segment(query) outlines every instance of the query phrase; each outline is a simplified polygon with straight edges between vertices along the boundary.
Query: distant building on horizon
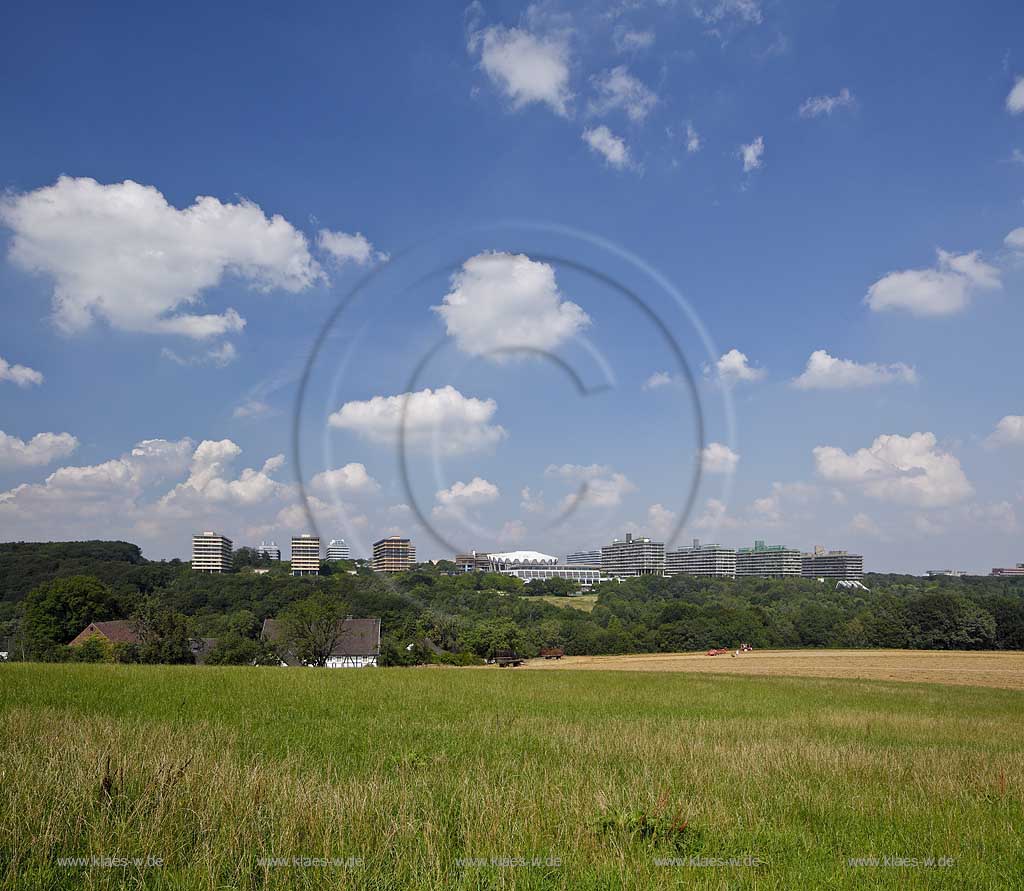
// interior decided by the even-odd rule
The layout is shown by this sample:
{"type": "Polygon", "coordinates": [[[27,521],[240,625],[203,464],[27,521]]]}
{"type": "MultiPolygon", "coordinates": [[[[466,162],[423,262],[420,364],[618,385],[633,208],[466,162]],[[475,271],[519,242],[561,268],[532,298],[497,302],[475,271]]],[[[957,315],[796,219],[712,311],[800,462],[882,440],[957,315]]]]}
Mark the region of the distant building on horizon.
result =
{"type": "Polygon", "coordinates": [[[376,572],[395,573],[409,570],[416,561],[416,550],[410,539],[399,536],[392,536],[373,542],[372,569],[376,572]]]}
{"type": "Polygon", "coordinates": [[[665,572],[665,545],[642,536],[634,538],[631,533],[627,533],[624,540],[615,539],[611,544],[602,547],[600,569],[604,574],[616,577],[633,577],[643,575],[654,575],[663,576],[665,572]]]}
{"type": "Polygon", "coordinates": [[[255,549],[258,556],[270,558],[270,560],[281,561],[281,551],[274,541],[269,543],[263,542],[255,549]]]}
{"type": "Polygon", "coordinates": [[[487,572],[491,571],[491,555],[486,552],[471,551],[469,552],[457,554],[454,559],[458,571],[463,573],[480,572],[487,572]]]}
{"type": "Polygon", "coordinates": [[[456,555],[455,563],[462,572],[492,572],[517,578],[527,583],[537,580],[546,580],[559,578],[574,582],[585,588],[589,588],[601,581],[601,571],[597,566],[576,564],[559,564],[557,557],[535,551],[522,550],[509,552],[494,553],[472,552],[456,555]]]}
{"type": "Polygon", "coordinates": [[[601,549],[595,549],[593,550],[578,551],[566,555],[565,562],[566,565],[580,565],[600,568],[601,564],[601,549]]]}
{"type": "Polygon", "coordinates": [[[940,570],[927,570],[925,574],[927,578],[949,577],[953,577],[957,578],[969,575],[970,573],[961,570],[947,569],[942,569],[940,570]]]}
{"type": "Polygon", "coordinates": [[[224,573],[231,572],[233,564],[233,543],[231,539],[211,531],[206,531],[192,536],[192,548],[191,567],[193,571],[209,573],[224,573]]]}
{"type": "Polygon", "coordinates": [[[864,574],[863,556],[851,554],[844,550],[832,550],[826,551],[822,546],[815,546],[813,553],[803,555],[801,563],[801,574],[807,578],[831,578],[839,580],[858,581],[862,579],[864,574]]]}
{"type": "Polygon", "coordinates": [[[990,574],[992,576],[1024,576],[1024,563],[1018,563],[1014,568],[993,568],[990,574]]]}
{"type": "Polygon", "coordinates": [[[770,578],[801,577],[803,554],[798,550],[781,545],[766,545],[763,540],[756,540],[752,548],[741,548],[737,550],[736,561],[736,577],[757,577],[770,578]]]}
{"type": "Polygon", "coordinates": [[[327,547],[326,556],[327,561],[351,560],[350,549],[344,539],[332,539],[327,547]]]}
{"type": "Polygon", "coordinates": [[[291,537],[291,574],[295,576],[320,574],[320,537],[308,533],[291,537]]]}
{"type": "Polygon", "coordinates": [[[712,577],[735,578],[737,569],[737,550],[717,544],[701,544],[700,540],[694,538],[691,547],[683,547],[667,552],[665,556],[665,575],[670,577],[676,575],[687,575],[712,577]]]}

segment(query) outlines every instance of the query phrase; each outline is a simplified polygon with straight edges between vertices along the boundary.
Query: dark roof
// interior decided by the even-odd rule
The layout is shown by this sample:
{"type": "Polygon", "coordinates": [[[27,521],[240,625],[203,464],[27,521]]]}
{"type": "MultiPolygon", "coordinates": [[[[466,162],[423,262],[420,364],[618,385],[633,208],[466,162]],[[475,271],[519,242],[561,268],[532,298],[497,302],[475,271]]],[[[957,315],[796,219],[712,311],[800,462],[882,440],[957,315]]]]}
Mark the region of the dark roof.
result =
{"type": "MultiPolygon", "coordinates": [[[[339,637],[331,653],[334,657],[357,656],[378,656],[380,648],[380,618],[347,618],[340,621],[341,628],[339,637]]],[[[279,641],[282,635],[281,623],[277,620],[268,618],[264,620],[261,636],[263,640],[273,643],[279,641]]],[[[286,656],[284,661],[291,662],[286,656]]]]}
{"type": "Polygon", "coordinates": [[[190,650],[197,665],[204,664],[217,643],[217,639],[211,638],[190,638],[189,641],[190,650]]]}
{"type": "Polygon", "coordinates": [[[92,622],[70,642],[70,645],[77,645],[83,643],[87,638],[98,635],[103,637],[112,643],[139,643],[139,638],[132,620],[114,620],[112,621],[92,622]]]}

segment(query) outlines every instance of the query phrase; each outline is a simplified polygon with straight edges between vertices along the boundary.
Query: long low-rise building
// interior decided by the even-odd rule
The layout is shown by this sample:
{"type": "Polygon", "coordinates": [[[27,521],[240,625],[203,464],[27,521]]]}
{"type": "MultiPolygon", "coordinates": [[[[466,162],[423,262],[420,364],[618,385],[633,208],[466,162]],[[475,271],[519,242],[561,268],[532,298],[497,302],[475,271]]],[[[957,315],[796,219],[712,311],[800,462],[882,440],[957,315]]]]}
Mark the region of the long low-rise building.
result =
{"type": "Polygon", "coordinates": [[[457,555],[454,561],[461,572],[492,572],[518,578],[528,583],[537,580],[546,580],[561,578],[574,582],[582,587],[591,587],[601,581],[601,570],[592,566],[559,564],[557,557],[534,551],[519,551],[496,553],[471,552],[457,555]]]}
{"type": "Polygon", "coordinates": [[[565,559],[565,565],[580,565],[594,567],[600,567],[601,563],[601,549],[579,551],[568,554],[565,559]]]}
{"type": "Polygon", "coordinates": [[[694,539],[691,547],[683,547],[665,553],[665,575],[670,577],[676,575],[689,575],[732,578],[736,577],[737,555],[736,549],[716,544],[702,544],[699,539],[694,539]]]}
{"type": "Polygon", "coordinates": [[[993,568],[991,572],[991,576],[1024,576],[1024,563],[1018,563],[1014,568],[993,568]]]}
{"type": "Polygon", "coordinates": [[[859,580],[863,578],[864,572],[864,560],[862,555],[851,554],[843,550],[833,550],[827,551],[823,548],[816,547],[813,553],[804,555],[801,562],[801,574],[807,578],[830,578],[840,580],[859,580]]]}

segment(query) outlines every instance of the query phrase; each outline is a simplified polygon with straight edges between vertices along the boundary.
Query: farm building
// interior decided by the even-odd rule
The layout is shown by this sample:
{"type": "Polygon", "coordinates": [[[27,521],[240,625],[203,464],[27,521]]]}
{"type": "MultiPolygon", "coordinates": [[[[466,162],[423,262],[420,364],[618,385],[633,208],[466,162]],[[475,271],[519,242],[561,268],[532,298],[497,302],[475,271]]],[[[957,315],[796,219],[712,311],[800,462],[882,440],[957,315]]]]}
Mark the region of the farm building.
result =
{"type": "Polygon", "coordinates": [[[69,646],[76,646],[81,644],[91,637],[99,637],[107,640],[110,644],[123,643],[139,644],[139,638],[133,622],[129,620],[113,620],[111,621],[92,622],[70,642],[69,646]]]}
{"type": "MultiPolygon", "coordinates": [[[[380,618],[355,619],[350,617],[340,621],[336,640],[326,664],[327,668],[357,668],[377,666],[380,653],[380,618]]],[[[279,643],[283,637],[283,628],[278,620],[268,618],[264,621],[261,636],[264,641],[273,644],[279,643]]],[[[295,666],[302,664],[294,655],[286,652],[281,654],[282,665],[295,666]]]]}

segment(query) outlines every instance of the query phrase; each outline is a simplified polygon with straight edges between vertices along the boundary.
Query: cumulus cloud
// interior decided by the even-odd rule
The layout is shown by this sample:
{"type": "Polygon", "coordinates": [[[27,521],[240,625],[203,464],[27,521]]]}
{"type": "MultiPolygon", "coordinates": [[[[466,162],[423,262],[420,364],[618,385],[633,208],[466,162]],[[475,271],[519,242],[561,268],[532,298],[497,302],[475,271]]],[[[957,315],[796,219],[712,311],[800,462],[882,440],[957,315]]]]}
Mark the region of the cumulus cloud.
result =
{"type": "Polygon", "coordinates": [[[499,542],[503,544],[515,544],[524,540],[527,534],[527,527],[519,520],[509,520],[504,523],[497,537],[499,542]]]}
{"type": "Polygon", "coordinates": [[[1006,101],[1006,108],[1009,113],[1014,115],[1024,113],[1024,77],[1018,77],[1013,87],[1007,96],[1006,101]]]}
{"type": "Polygon", "coordinates": [[[865,301],[873,311],[903,310],[922,317],[950,315],[963,311],[968,305],[972,296],[978,291],[999,289],[1001,285],[998,269],[982,260],[979,251],[958,255],[939,249],[937,267],[929,269],[920,269],[891,272],[870,286],[865,301]]]}
{"type": "Polygon", "coordinates": [[[732,385],[743,382],[755,382],[764,378],[767,372],[762,368],[752,366],[747,356],[742,352],[734,348],[724,354],[711,366],[705,367],[705,374],[718,380],[728,385],[732,385]]]}
{"type": "Polygon", "coordinates": [[[1010,232],[1004,239],[1006,246],[1017,252],[1024,252],[1024,227],[1018,227],[1010,232]]]}
{"type": "Polygon", "coordinates": [[[520,504],[521,509],[529,513],[542,513],[546,510],[542,491],[534,493],[529,487],[523,487],[520,494],[521,500],[520,504]]]}
{"type": "Polygon", "coordinates": [[[816,350],[810,355],[804,372],[792,381],[792,385],[799,389],[848,389],[878,386],[890,383],[916,383],[917,375],[915,368],[903,363],[896,363],[885,365],[870,363],[861,364],[851,360],[839,359],[832,356],[825,350],[816,350]]]}
{"type": "Polygon", "coordinates": [[[812,450],[818,474],[829,481],[856,485],[868,496],[880,500],[926,508],[947,506],[964,500],[972,495],[974,491],[955,456],[938,448],[936,437],[930,432],[918,432],[908,436],[889,434],[878,436],[870,446],[850,453],[834,446],[819,446],[812,450]]]}
{"type": "Polygon", "coordinates": [[[596,127],[584,130],[581,137],[591,150],[602,156],[609,165],[618,169],[624,169],[632,166],[631,156],[625,140],[615,134],[605,125],[600,125],[596,127]]]}
{"type": "Polygon", "coordinates": [[[669,372],[659,371],[650,375],[643,385],[643,390],[653,390],[672,385],[677,381],[669,372]]]}
{"type": "Polygon", "coordinates": [[[267,459],[260,469],[246,468],[236,477],[232,477],[230,467],[243,450],[231,440],[225,439],[220,441],[204,440],[196,448],[191,458],[189,476],[160,499],[159,508],[180,514],[189,512],[204,502],[238,506],[253,505],[285,494],[288,488],[271,477],[284,465],[284,456],[280,454],[267,459]]]}
{"type": "Polygon", "coordinates": [[[452,276],[451,287],[440,305],[431,308],[444,320],[448,334],[454,338],[459,349],[471,355],[485,356],[497,362],[523,357],[533,350],[551,350],[572,337],[590,324],[590,319],[580,306],[564,298],[557,285],[554,268],[549,264],[531,260],[528,256],[497,252],[485,252],[466,260],[459,271],[452,276]]]}
{"type": "Polygon", "coordinates": [[[830,116],[836,110],[850,107],[855,104],[855,99],[849,89],[844,87],[836,96],[819,96],[807,98],[800,106],[799,113],[802,118],[814,118],[823,115],[830,116]]]}
{"type": "Polygon", "coordinates": [[[18,364],[12,365],[0,356],[0,381],[10,381],[23,388],[33,385],[39,385],[43,383],[44,377],[42,373],[26,366],[18,364]]]}
{"type": "Polygon", "coordinates": [[[581,492],[567,495],[563,500],[561,506],[563,510],[575,505],[583,507],[613,507],[620,504],[624,495],[635,490],[635,485],[623,474],[613,471],[609,466],[596,464],[586,465],[565,464],[561,465],[551,464],[546,469],[544,475],[581,484],[581,492]]]}
{"type": "Polygon", "coordinates": [[[232,416],[237,419],[243,419],[257,417],[264,415],[270,412],[271,408],[267,403],[257,399],[249,399],[237,406],[233,411],[232,416]]]}
{"type": "Polygon", "coordinates": [[[649,506],[647,513],[647,527],[655,537],[664,538],[672,532],[677,518],[677,514],[658,502],[649,506]]]}
{"type": "Polygon", "coordinates": [[[490,423],[497,409],[497,403],[492,399],[483,400],[465,396],[451,385],[435,390],[429,389],[393,396],[376,396],[369,400],[347,402],[336,412],[329,416],[329,426],[348,430],[374,443],[396,446],[402,438],[402,418],[405,411],[404,440],[406,446],[420,449],[434,445],[443,454],[454,455],[493,447],[507,435],[503,427],[490,423]]]}
{"type": "Polygon", "coordinates": [[[208,350],[189,356],[184,356],[168,348],[161,349],[161,356],[183,366],[212,365],[219,367],[225,367],[236,359],[238,354],[235,346],[229,342],[225,342],[208,350]]]}
{"type": "Polygon", "coordinates": [[[694,528],[708,530],[737,528],[741,524],[736,518],[729,514],[726,503],[718,499],[712,498],[707,500],[704,509],[693,522],[694,528]]]}
{"type": "Polygon", "coordinates": [[[748,144],[741,144],[737,154],[741,160],[744,172],[748,173],[761,168],[763,165],[763,156],[765,149],[763,137],[759,136],[748,144]]]}
{"type": "Polygon", "coordinates": [[[79,445],[77,438],[68,433],[56,433],[46,432],[35,434],[28,442],[0,431],[0,468],[9,468],[27,466],[39,466],[47,464],[71,454],[79,445]]]}
{"type": "Polygon", "coordinates": [[[435,497],[437,503],[432,511],[435,516],[460,516],[464,510],[476,508],[494,501],[500,497],[500,490],[496,485],[478,476],[467,483],[457,481],[448,488],[437,491],[435,497]]]}
{"type": "Polygon", "coordinates": [[[621,110],[635,123],[642,123],[658,101],[657,95],[632,74],[625,65],[620,65],[591,79],[597,95],[589,104],[589,112],[593,115],[604,115],[617,110],[621,110]]]}
{"type": "Polygon", "coordinates": [[[1017,445],[1024,445],[1024,416],[1006,415],[998,422],[994,430],[986,440],[986,445],[992,448],[1017,445]]]}
{"type": "Polygon", "coordinates": [[[616,50],[621,53],[635,52],[650,48],[654,44],[656,37],[655,33],[650,30],[619,29],[614,33],[613,39],[616,50]]]}
{"type": "Polygon", "coordinates": [[[702,144],[701,138],[691,121],[686,123],[686,147],[688,153],[695,153],[701,150],[702,144]]]}
{"type": "Polygon", "coordinates": [[[570,52],[567,40],[561,35],[539,35],[523,29],[492,26],[470,33],[467,48],[472,55],[479,55],[481,67],[493,84],[511,100],[513,109],[518,110],[532,103],[544,103],[560,116],[568,116],[570,103],[573,97],[569,87],[570,73],[570,52]]]}
{"type": "Polygon", "coordinates": [[[388,255],[375,250],[370,241],[362,233],[351,234],[322,228],[318,233],[317,240],[318,247],[332,258],[337,264],[342,265],[350,262],[360,266],[388,259],[388,255]]]}
{"type": "Polygon", "coordinates": [[[316,282],[323,274],[309,252],[306,237],[281,216],[266,217],[258,205],[246,200],[226,204],[213,197],[199,196],[191,206],[181,210],[170,205],[158,189],[131,181],[104,185],[90,178],[62,177],[53,185],[0,200],[0,222],[14,232],[8,257],[17,267],[53,278],[53,311],[56,324],[67,333],[81,332],[100,319],[123,331],[174,334],[200,339],[241,331],[244,321],[233,308],[218,314],[179,313],[182,308],[197,303],[203,292],[218,285],[229,274],[260,290],[301,291],[316,282]]]}
{"type": "Polygon", "coordinates": [[[707,3],[702,0],[694,0],[692,7],[695,16],[704,23],[713,25],[728,19],[732,19],[751,24],[761,24],[763,20],[760,0],[711,0],[707,3]]]}
{"type": "Polygon", "coordinates": [[[882,533],[877,524],[866,513],[858,512],[852,519],[849,525],[851,532],[872,537],[881,537],[882,533]]]}
{"type": "Polygon", "coordinates": [[[724,443],[710,442],[701,452],[701,463],[704,473],[723,474],[729,474],[734,472],[741,456],[724,443]]]}
{"type": "Polygon", "coordinates": [[[368,472],[364,464],[356,462],[351,462],[340,468],[326,470],[315,475],[310,482],[315,489],[338,493],[374,493],[380,490],[380,485],[368,472]]]}

